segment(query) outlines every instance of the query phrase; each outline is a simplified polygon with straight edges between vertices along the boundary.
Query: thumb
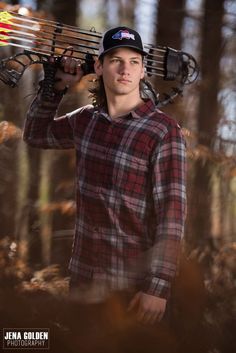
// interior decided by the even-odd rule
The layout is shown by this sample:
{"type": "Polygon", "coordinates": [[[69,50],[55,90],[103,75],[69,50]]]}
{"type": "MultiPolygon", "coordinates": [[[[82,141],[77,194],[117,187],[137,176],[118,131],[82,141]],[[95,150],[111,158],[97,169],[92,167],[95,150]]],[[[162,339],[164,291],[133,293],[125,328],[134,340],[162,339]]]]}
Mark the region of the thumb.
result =
{"type": "Polygon", "coordinates": [[[131,300],[128,306],[127,311],[130,311],[136,307],[134,306],[137,306],[139,302],[140,298],[141,291],[140,293],[139,291],[138,294],[137,292],[131,300]]]}

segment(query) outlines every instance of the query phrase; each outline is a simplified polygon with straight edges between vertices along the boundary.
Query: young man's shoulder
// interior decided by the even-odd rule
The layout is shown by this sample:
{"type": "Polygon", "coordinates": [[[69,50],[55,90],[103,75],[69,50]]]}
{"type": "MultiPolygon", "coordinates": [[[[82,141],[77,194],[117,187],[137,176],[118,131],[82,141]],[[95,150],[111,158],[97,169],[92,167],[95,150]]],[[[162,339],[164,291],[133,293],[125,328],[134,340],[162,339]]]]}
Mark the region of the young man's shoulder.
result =
{"type": "Polygon", "coordinates": [[[148,122],[153,132],[154,133],[158,134],[160,137],[164,137],[165,135],[173,130],[177,130],[181,131],[181,128],[177,121],[172,117],[162,111],[157,107],[156,106],[152,113],[149,117],[148,122]]]}
{"type": "Polygon", "coordinates": [[[153,115],[152,114],[153,121],[154,121],[160,124],[160,123],[166,126],[171,129],[174,127],[176,127],[180,128],[180,126],[176,120],[174,118],[162,111],[158,108],[156,108],[153,115]]]}
{"type": "Polygon", "coordinates": [[[70,118],[75,118],[82,115],[89,115],[87,116],[93,115],[93,114],[95,110],[94,106],[91,104],[87,104],[89,105],[85,105],[76,109],[76,110],[71,111],[71,112],[66,114],[67,117],[70,118]]]}

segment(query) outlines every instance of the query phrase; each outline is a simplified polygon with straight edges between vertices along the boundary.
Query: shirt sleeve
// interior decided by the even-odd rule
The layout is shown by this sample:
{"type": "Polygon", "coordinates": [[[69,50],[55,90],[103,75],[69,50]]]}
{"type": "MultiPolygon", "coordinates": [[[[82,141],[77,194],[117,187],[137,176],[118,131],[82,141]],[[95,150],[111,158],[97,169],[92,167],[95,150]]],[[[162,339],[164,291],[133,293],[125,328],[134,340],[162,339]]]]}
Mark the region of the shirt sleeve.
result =
{"type": "Polygon", "coordinates": [[[153,170],[152,177],[154,207],[156,219],[154,233],[154,239],[153,246],[150,252],[150,261],[149,274],[146,279],[144,291],[149,294],[164,298],[168,298],[170,293],[171,282],[176,273],[181,242],[184,232],[184,226],[186,214],[186,144],[181,132],[180,126],[176,125],[167,132],[163,139],[154,152],[152,159],[153,170]]]}
{"type": "Polygon", "coordinates": [[[37,95],[33,101],[27,113],[26,118],[23,134],[23,138],[25,142],[33,147],[43,148],[47,149],[51,148],[58,149],[63,149],[74,148],[73,135],[73,130],[67,115],[57,118],[57,112],[59,104],[63,96],[63,93],[57,93],[52,99],[48,100],[43,99],[42,92],[39,91],[37,95]]]}

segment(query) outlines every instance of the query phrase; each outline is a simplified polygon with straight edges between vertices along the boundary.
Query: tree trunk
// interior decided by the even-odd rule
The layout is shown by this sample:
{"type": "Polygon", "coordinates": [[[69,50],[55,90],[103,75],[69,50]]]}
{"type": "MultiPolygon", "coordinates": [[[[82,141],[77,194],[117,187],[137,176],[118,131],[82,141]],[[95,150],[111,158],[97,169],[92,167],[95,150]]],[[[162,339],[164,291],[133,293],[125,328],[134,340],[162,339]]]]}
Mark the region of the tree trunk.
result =
{"type": "MultiPolygon", "coordinates": [[[[73,185],[75,170],[75,164],[73,158],[75,152],[66,150],[64,151],[55,151],[53,159],[51,161],[52,163],[48,172],[50,175],[49,202],[60,205],[59,204],[69,200],[74,200],[74,189],[73,185]]],[[[61,232],[65,232],[74,228],[74,215],[63,212],[62,208],[59,207],[53,211],[49,220],[50,224],[45,228],[47,229],[51,228],[51,234],[52,238],[51,247],[51,261],[67,266],[68,258],[68,251],[64,251],[67,246],[67,240],[58,241],[58,237],[54,239],[53,234],[57,234],[61,232]]],[[[79,8],[79,2],[74,0],[68,6],[68,2],[61,0],[59,1],[52,1],[51,11],[58,21],[71,25],[76,25],[77,13],[77,8],[79,8]]],[[[62,105],[61,113],[65,113],[77,108],[80,104],[80,99],[76,92],[72,92],[67,94],[62,105]]]]}
{"type": "MultiPolygon", "coordinates": [[[[39,205],[39,196],[41,173],[41,150],[33,148],[27,145],[22,141],[18,149],[18,176],[16,180],[19,190],[17,197],[17,214],[15,228],[16,239],[19,241],[19,255],[22,260],[27,262],[32,266],[42,264],[42,250],[41,231],[39,205]]],[[[39,77],[37,68],[30,71],[26,72],[22,80],[22,86],[21,93],[22,97],[25,97],[32,92],[32,82],[38,82],[39,77]]],[[[26,111],[26,101],[22,100],[21,105],[23,109],[21,116],[24,118],[26,111]]],[[[23,126],[23,122],[21,122],[21,126],[23,126]]]]}
{"type": "MultiPolygon", "coordinates": [[[[156,21],[157,25],[156,40],[156,44],[159,45],[168,46],[179,50],[182,46],[182,31],[185,15],[185,6],[186,0],[160,0],[158,8],[156,21]]],[[[183,107],[181,105],[181,99],[176,99],[173,105],[169,104],[161,109],[171,116],[173,116],[180,124],[184,119],[183,107]]],[[[162,93],[164,92],[168,94],[173,86],[174,86],[173,81],[169,82],[159,78],[155,80],[155,86],[157,91],[162,93]]],[[[163,98],[163,95],[160,95],[160,98],[163,98]]]]}
{"type": "MultiPolygon", "coordinates": [[[[204,16],[202,24],[202,29],[201,58],[200,63],[202,79],[201,83],[199,101],[197,120],[198,136],[198,142],[206,148],[213,149],[219,120],[218,108],[219,109],[217,96],[219,92],[220,76],[220,61],[222,53],[222,24],[224,12],[224,0],[214,1],[216,0],[206,0],[204,7],[204,16]]],[[[207,244],[212,247],[212,219],[211,215],[212,199],[212,177],[214,165],[209,158],[204,159],[200,158],[196,161],[195,168],[195,174],[192,187],[192,193],[191,202],[189,206],[189,211],[191,219],[191,229],[189,229],[189,241],[192,247],[198,247],[203,248],[207,244]]]]}
{"type": "Polygon", "coordinates": [[[119,23],[121,23],[130,27],[134,27],[135,15],[135,10],[137,3],[137,1],[135,0],[131,0],[127,1],[120,1],[119,4],[118,12],[119,18],[119,23]]]}
{"type": "Polygon", "coordinates": [[[156,35],[157,39],[157,44],[160,45],[168,46],[172,47],[176,49],[181,49],[182,41],[182,36],[181,34],[183,22],[185,14],[185,4],[186,0],[160,0],[157,15],[157,31],[156,35]]]}
{"type": "Polygon", "coordinates": [[[77,11],[77,4],[79,5],[77,0],[71,0],[68,2],[64,0],[52,0],[52,4],[50,9],[56,20],[66,24],[72,25],[76,25],[77,11]]]}
{"type": "MultiPolygon", "coordinates": [[[[14,223],[16,212],[17,197],[16,197],[18,188],[17,181],[18,172],[17,171],[18,147],[19,141],[9,136],[9,140],[1,144],[0,163],[1,170],[0,171],[1,176],[0,179],[0,204],[1,236],[6,236],[14,237],[14,223]]],[[[14,90],[1,83],[2,87],[1,94],[2,116],[0,120],[7,121],[11,124],[13,124],[19,128],[21,124],[20,120],[21,106],[21,95],[19,90],[14,90]]]]}
{"type": "Polygon", "coordinates": [[[30,264],[34,265],[42,263],[42,244],[40,232],[41,231],[40,218],[38,206],[39,194],[40,181],[41,157],[41,150],[35,149],[28,147],[29,173],[28,193],[27,197],[28,211],[28,225],[29,247],[29,255],[28,259],[30,264]]]}

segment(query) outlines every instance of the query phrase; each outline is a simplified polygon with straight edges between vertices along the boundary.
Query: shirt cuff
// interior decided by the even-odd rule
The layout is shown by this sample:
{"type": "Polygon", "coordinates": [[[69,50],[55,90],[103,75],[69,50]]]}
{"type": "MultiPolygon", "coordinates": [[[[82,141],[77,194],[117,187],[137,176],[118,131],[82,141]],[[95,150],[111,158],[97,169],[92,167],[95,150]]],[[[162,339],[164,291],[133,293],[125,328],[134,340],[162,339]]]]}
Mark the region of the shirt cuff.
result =
{"type": "Polygon", "coordinates": [[[171,284],[170,281],[156,277],[152,276],[154,277],[149,277],[145,279],[143,290],[144,293],[159,297],[166,299],[168,299],[170,295],[171,284]]]}

